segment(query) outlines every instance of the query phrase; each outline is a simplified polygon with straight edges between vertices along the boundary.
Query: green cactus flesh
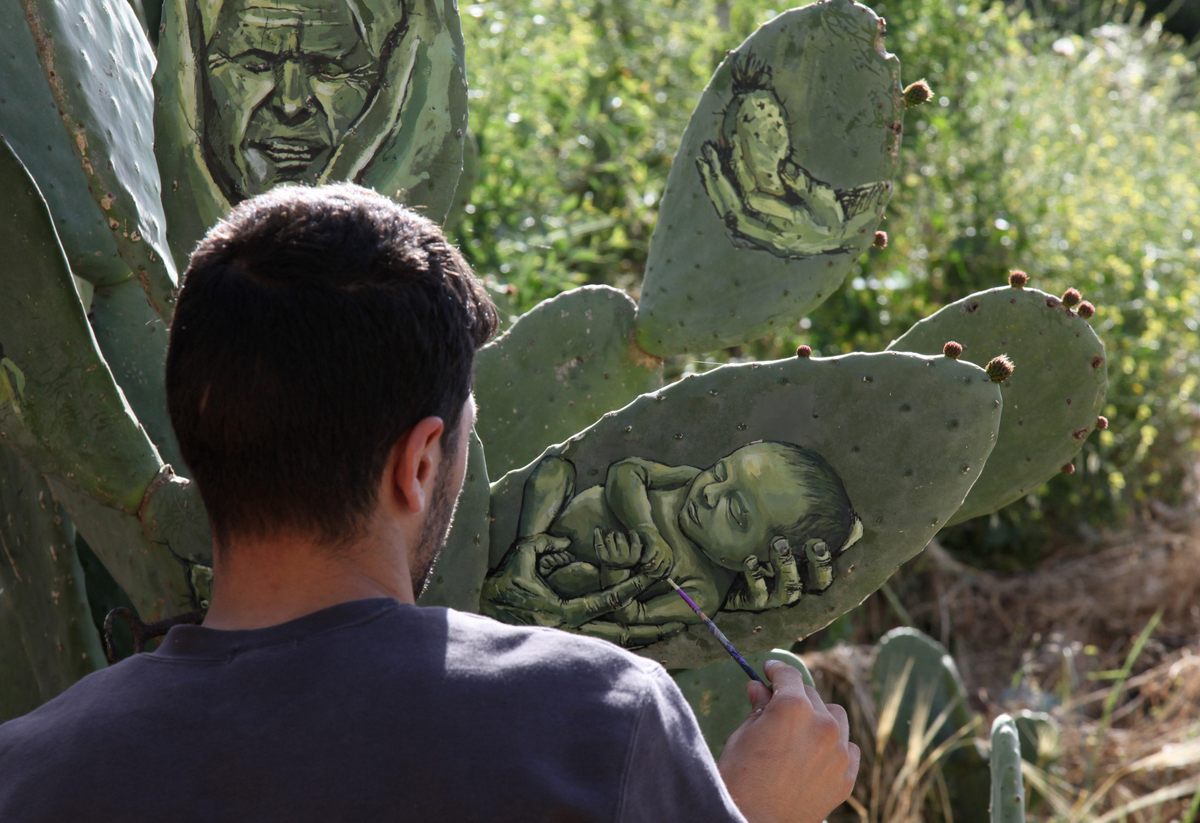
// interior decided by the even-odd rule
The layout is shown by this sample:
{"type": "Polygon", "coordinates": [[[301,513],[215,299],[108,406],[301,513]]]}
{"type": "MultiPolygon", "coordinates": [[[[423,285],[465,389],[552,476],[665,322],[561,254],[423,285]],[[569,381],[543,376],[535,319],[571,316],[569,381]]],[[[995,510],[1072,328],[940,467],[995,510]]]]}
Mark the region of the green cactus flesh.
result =
{"type": "Polygon", "coordinates": [[[91,283],[113,283],[133,277],[130,268],[118,255],[114,236],[98,204],[91,199],[87,189],[88,183],[71,143],[44,75],[40,70],[37,51],[20,2],[0,3],[0,135],[23,160],[45,197],[74,274],[91,283]]]}
{"type": "Polygon", "coordinates": [[[158,159],[164,185],[163,202],[170,223],[172,248],[180,266],[203,233],[235,203],[282,183],[360,182],[440,221],[450,206],[461,169],[466,121],[466,88],[462,39],[455,0],[364,0],[357,14],[350,4],[303,0],[267,11],[244,0],[167,0],[164,6],[155,85],[158,159]],[[326,77],[316,69],[332,59],[346,71],[341,77],[326,77]]]}
{"type": "Polygon", "coordinates": [[[1020,739],[1017,726],[1012,717],[1003,713],[995,719],[991,732],[991,753],[990,758],[991,784],[990,823],[1025,823],[1025,794],[1022,770],[1020,739]]]}
{"type": "Polygon", "coordinates": [[[477,430],[486,447],[491,474],[498,477],[535,459],[548,445],[563,440],[597,420],[604,413],[623,406],[638,395],[661,387],[661,361],[642,352],[633,341],[634,303],[623,291],[606,286],[583,286],[543,302],[519,319],[506,333],[480,351],[476,360],[474,390],[478,409],[477,430]]]}
{"type": "Polygon", "coordinates": [[[1019,734],[1022,758],[1027,762],[1044,769],[1053,764],[1061,755],[1060,741],[1061,731],[1059,724],[1051,715],[1045,712],[1023,709],[1013,717],[1019,734]]]}
{"type": "MultiPolygon", "coordinates": [[[[749,716],[750,710],[746,692],[747,675],[737,662],[727,658],[699,668],[677,673],[673,678],[692,708],[705,739],[714,757],[718,759],[729,736],[749,716]]],[[[749,656],[748,662],[762,676],[766,660],[777,660],[792,666],[800,671],[808,685],[814,685],[811,674],[801,658],[785,649],[774,649],[767,652],[759,652],[749,656]]]]}
{"type": "Polygon", "coordinates": [[[956,666],[944,646],[919,630],[905,627],[891,630],[880,640],[871,675],[872,686],[877,706],[881,706],[900,695],[892,735],[894,741],[905,745],[912,732],[924,736],[944,714],[944,718],[930,737],[930,746],[935,747],[949,740],[973,722],[965,688],[956,666]],[[927,712],[924,728],[912,729],[914,715],[918,710],[927,712]]]}
{"type": "Polygon", "coordinates": [[[457,502],[452,527],[434,567],[426,589],[419,596],[419,604],[431,606],[444,606],[465,611],[477,611],[488,560],[490,486],[483,444],[474,430],[470,434],[468,461],[462,492],[457,502]]]}
{"type": "Polygon", "coordinates": [[[81,677],[104,665],[99,636],[92,622],[83,583],[83,576],[74,545],[74,531],[37,472],[6,447],[0,447],[0,580],[1,620],[8,625],[0,632],[0,722],[53,697],[81,677]],[[37,691],[31,691],[19,681],[9,683],[10,671],[28,668],[37,691]]]}
{"type": "Polygon", "coordinates": [[[888,350],[933,354],[951,339],[964,345],[962,357],[983,366],[996,355],[1007,354],[1016,366],[1012,376],[999,385],[1005,400],[999,440],[979,481],[948,525],[990,513],[1034,491],[1038,485],[1054,476],[1080,451],[1084,439],[1095,429],[1104,401],[1107,382],[1104,345],[1086,321],[1063,307],[1058,298],[1035,289],[1005,286],[973,294],[945,307],[916,325],[888,346],[888,350]]]}
{"type": "Polygon", "coordinates": [[[19,160],[6,145],[0,147],[0,188],[8,192],[0,216],[0,242],[10,256],[23,264],[7,269],[7,299],[0,301],[0,337],[6,373],[0,392],[0,436],[47,476],[54,492],[122,586],[134,596],[147,621],[187,596],[179,564],[162,546],[179,545],[181,551],[195,551],[196,533],[205,523],[194,488],[168,477],[156,450],[134,418],[99,351],[81,305],[44,200],[19,160]],[[168,540],[169,532],[156,532],[149,524],[180,526],[179,513],[189,507],[199,523],[168,540]]]}
{"type": "Polygon", "coordinates": [[[21,0],[43,73],[85,177],[93,201],[100,205],[120,257],[137,276],[155,310],[166,320],[171,316],[177,279],[166,241],[166,222],[161,205],[160,184],[154,152],[152,77],[155,59],[135,12],[125,3],[70,3],[21,0]]]}
{"type": "Polygon", "coordinates": [[[649,507],[648,520],[675,556],[669,574],[698,598],[735,645],[747,654],[817,630],[862,601],[923,547],[962,502],[992,449],[1001,414],[1001,393],[980,368],[965,362],[896,353],[876,353],[723,366],[643,396],[547,452],[536,463],[502,477],[492,488],[491,571],[482,610],[509,621],[562,625],[639,646],[669,667],[690,669],[726,654],[661,578],[629,595],[652,575],[648,568],[617,588],[625,614],[593,613],[584,596],[613,590],[597,581],[594,562],[607,543],[593,544],[593,526],[609,534],[623,531],[639,505],[649,507]],[[573,597],[561,613],[523,608],[516,593],[526,584],[573,597]],[[538,534],[570,547],[546,554],[537,580],[523,579],[538,534]],[[761,580],[768,567],[782,571],[772,583],[761,580]]]}
{"type": "Polygon", "coordinates": [[[645,350],[661,356],[687,351],[708,351],[739,344],[790,323],[828,298],[840,285],[859,254],[870,245],[893,185],[903,110],[898,61],[882,47],[883,22],[866,7],[847,0],[830,0],[784,13],[756,31],[720,65],[694,111],[669,176],[649,254],[638,316],[638,340],[645,350]]]}

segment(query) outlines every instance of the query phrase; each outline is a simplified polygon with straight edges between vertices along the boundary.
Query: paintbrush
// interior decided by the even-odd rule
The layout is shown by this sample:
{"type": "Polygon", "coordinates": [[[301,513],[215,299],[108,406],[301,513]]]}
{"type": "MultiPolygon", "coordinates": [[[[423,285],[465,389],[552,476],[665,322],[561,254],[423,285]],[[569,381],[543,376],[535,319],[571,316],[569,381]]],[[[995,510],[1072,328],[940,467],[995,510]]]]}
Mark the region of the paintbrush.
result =
{"type": "Polygon", "coordinates": [[[730,655],[748,675],[752,679],[766,685],[753,668],[718,627],[674,580],[668,576],[667,580],[693,611],[701,618],[708,629],[719,641],[730,655]]]}

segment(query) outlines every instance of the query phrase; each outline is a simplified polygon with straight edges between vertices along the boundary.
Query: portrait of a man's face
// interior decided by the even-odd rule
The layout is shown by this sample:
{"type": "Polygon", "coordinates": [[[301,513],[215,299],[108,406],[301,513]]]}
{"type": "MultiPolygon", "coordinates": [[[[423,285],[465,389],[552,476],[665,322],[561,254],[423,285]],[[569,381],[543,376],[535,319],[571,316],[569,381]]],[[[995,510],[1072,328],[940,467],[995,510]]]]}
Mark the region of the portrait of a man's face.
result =
{"type": "Polygon", "coordinates": [[[214,179],[231,203],[256,195],[284,182],[317,183],[340,144],[377,95],[388,92],[381,83],[387,58],[406,29],[405,3],[395,2],[385,31],[379,31],[380,18],[355,1],[330,3],[326,0],[224,0],[199,65],[203,75],[204,153],[214,179]]]}

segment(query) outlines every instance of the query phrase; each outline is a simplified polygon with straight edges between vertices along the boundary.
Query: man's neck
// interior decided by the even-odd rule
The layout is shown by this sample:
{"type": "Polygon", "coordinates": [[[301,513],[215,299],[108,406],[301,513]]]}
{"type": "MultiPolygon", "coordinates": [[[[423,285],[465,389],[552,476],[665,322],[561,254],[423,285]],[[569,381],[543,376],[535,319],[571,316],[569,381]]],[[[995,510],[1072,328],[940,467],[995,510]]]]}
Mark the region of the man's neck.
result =
{"type": "Polygon", "coordinates": [[[271,540],[234,542],[217,550],[214,556],[214,589],[209,609],[203,623],[204,627],[226,630],[256,629],[283,623],[344,602],[379,597],[390,597],[404,603],[415,603],[406,552],[375,540],[366,540],[345,549],[333,549],[302,538],[282,538],[271,540]]]}

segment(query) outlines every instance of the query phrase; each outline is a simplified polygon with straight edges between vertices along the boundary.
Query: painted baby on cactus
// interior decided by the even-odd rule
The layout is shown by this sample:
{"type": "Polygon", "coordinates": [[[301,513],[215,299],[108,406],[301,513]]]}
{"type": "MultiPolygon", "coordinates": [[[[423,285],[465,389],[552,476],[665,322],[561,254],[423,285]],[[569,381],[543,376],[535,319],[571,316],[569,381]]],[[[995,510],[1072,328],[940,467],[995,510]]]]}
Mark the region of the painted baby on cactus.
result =
{"type": "Polygon", "coordinates": [[[833,559],[859,540],[863,530],[839,476],[817,452],[787,443],[759,442],[740,447],[703,470],[688,465],[672,466],[631,456],[609,465],[605,482],[577,492],[575,465],[555,455],[543,457],[526,480],[516,542],[484,585],[483,611],[510,622],[551,623],[635,645],[654,642],[699,619],[669,585],[668,577],[680,585],[711,615],[720,609],[754,611],[792,605],[805,593],[820,593],[833,583],[833,559]],[[546,587],[564,604],[559,614],[547,614],[544,608],[546,587]]]}
{"type": "Polygon", "coordinates": [[[717,212],[739,245],[762,249],[784,259],[855,251],[855,240],[868,227],[875,227],[878,209],[886,199],[889,187],[883,181],[839,191],[815,177],[803,166],[791,141],[788,125],[789,114],[772,82],[772,68],[749,51],[732,69],[733,96],[724,114],[718,139],[705,142],[696,163],[703,185],[717,212]]]}

